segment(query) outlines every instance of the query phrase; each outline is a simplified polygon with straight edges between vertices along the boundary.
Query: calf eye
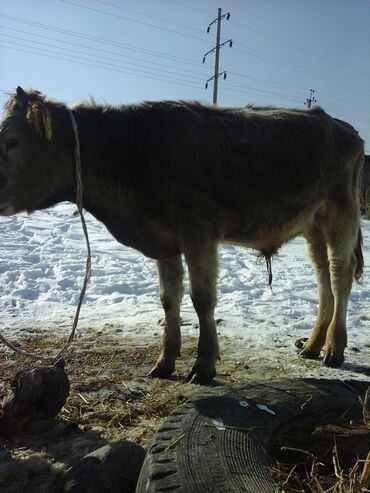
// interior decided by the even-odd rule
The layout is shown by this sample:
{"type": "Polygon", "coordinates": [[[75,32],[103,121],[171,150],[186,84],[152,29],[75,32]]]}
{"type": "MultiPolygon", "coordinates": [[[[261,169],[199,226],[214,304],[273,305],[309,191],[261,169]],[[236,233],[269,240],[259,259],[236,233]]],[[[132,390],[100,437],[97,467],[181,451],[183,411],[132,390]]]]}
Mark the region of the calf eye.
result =
{"type": "Polygon", "coordinates": [[[14,138],[11,138],[6,141],[5,148],[6,152],[7,152],[12,149],[18,146],[18,140],[14,138]]]}

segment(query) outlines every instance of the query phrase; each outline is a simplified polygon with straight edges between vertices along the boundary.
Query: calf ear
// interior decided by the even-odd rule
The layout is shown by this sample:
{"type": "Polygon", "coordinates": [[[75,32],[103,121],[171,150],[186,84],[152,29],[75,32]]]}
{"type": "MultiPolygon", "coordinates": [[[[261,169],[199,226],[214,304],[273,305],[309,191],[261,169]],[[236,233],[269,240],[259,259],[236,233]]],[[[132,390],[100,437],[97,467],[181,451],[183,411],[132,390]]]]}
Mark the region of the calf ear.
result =
{"type": "Polygon", "coordinates": [[[18,86],[16,90],[16,91],[18,98],[19,102],[23,103],[25,105],[27,104],[29,99],[27,93],[21,88],[23,87],[18,86]]]}
{"type": "Polygon", "coordinates": [[[49,141],[51,141],[53,136],[52,123],[50,113],[46,105],[40,102],[30,102],[28,105],[26,115],[27,120],[35,127],[38,133],[49,141]]]}
{"type": "Polygon", "coordinates": [[[41,95],[36,91],[28,93],[22,89],[19,85],[16,90],[18,107],[25,111],[27,121],[34,126],[38,133],[49,141],[52,141],[52,125],[50,112],[41,95]]]}

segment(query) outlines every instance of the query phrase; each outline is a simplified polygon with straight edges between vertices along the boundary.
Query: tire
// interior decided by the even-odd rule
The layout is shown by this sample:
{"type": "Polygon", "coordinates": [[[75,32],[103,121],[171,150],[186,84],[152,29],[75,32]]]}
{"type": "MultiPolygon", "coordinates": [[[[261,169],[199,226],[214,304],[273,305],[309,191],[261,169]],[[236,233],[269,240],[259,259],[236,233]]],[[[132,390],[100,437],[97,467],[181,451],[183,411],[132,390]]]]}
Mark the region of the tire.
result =
{"type": "Polygon", "coordinates": [[[136,493],[163,493],[167,492],[186,493],[220,492],[275,493],[278,485],[270,478],[267,470],[272,461],[268,453],[270,446],[281,433],[306,422],[319,423],[346,413],[360,418],[362,410],[358,397],[364,394],[370,382],[305,379],[283,379],[266,384],[252,384],[209,392],[192,398],[172,412],[158,430],[147,452],[137,485],[136,493]]]}

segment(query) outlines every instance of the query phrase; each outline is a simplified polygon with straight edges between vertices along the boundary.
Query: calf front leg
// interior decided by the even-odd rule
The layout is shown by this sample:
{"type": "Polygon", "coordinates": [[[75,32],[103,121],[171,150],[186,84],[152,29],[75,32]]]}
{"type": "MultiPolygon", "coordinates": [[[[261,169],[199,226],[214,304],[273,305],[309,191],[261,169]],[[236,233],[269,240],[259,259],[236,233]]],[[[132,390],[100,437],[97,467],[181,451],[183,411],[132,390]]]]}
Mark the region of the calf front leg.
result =
{"type": "Polygon", "coordinates": [[[159,278],[160,296],[165,315],[164,328],[161,351],[156,364],[150,372],[149,375],[154,377],[167,378],[174,372],[176,359],[180,354],[181,345],[180,322],[180,306],[183,293],[183,268],[181,256],[171,258],[157,261],[157,266],[159,278]]]}
{"type": "Polygon", "coordinates": [[[189,269],[190,292],[191,298],[199,320],[199,332],[198,353],[196,361],[190,373],[186,380],[194,383],[205,384],[210,382],[216,374],[215,365],[216,361],[219,357],[219,350],[214,313],[216,302],[217,258],[217,245],[212,244],[204,246],[198,251],[185,252],[185,258],[189,269]]]}

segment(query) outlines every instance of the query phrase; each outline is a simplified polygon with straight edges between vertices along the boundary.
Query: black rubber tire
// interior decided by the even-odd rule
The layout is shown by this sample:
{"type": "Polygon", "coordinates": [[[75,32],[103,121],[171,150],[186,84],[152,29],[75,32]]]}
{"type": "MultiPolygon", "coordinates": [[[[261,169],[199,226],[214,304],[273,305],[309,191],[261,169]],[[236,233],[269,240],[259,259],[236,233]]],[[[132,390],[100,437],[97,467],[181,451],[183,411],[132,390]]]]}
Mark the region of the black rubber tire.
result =
{"type": "Polygon", "coordinates": [[[277,491],[277,485],[269,476],[267,470],[272,461],[268,451],[279,434],[308,421],[315,423],[324,422],[331,418],[338,417],[345,413],[360,417],[362,411],[359,396],[364,394],[370,382],[305,379],[283,379],[266,384],[251,384],[214,391],[192,398],[172,412],[158,430],[147,452],[137,485],[136,493],[162,493],[169,492],[184,493],[224,492],[273,493],[277,491]]]}

